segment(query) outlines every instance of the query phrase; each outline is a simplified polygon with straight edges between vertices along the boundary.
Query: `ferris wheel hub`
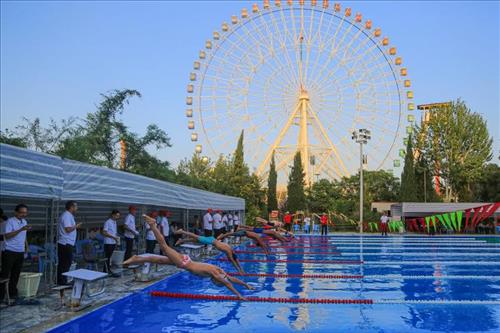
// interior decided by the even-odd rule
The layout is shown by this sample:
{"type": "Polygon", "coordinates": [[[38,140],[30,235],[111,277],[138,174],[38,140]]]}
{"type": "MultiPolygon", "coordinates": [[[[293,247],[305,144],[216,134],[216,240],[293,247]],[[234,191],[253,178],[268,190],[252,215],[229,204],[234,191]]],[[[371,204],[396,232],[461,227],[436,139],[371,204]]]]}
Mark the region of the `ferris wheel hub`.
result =
{"type": "Polygon", "coordinates": [[[299,99],[301,101],[307,100],[308,101],[309,99],[309,95],[307,91],[308,90],[306,90],[302,88],[301,87],[301,91],[299,99]]]}

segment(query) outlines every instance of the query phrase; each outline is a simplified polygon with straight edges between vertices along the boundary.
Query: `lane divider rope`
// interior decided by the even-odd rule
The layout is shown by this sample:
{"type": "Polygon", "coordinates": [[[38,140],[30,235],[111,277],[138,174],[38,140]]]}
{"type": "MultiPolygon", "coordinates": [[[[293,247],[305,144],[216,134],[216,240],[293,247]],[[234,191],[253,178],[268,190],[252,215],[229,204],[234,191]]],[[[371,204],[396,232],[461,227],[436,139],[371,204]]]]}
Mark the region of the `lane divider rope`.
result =
{"type": "MultiPolygon", "coordinates": [[[[286,298],[264,297],[247,296],[245,301],[254,302],[261,302],[284,303],[306,303],[329,304],[373,304],[372,299],[320,299],[298,298],[286,298]]],[[[179,298],[205,300],[228,301],[240,301],[237,296],[215,295],[192,294],[186,293],[177,293],[161,291],[152,291],[150,296],[160,297],[179,298]]]]}
{"type": "MultiPolygon", "coordinates": [[[[295,249],[317,248],[320,249],[336,249],[336,246],[332,245],[328,246],[329,245],[319,246],[300,246],[280,245],[268,245],[268,247],[273,248],[295,249]]],[[[248,247],[253,248],[259,247],[253,244],[252,245],[248,245],[248,247]]]]}
{"type": "Polygon", "coordinates": [[[439,279],[474,280],[500,280],[500,276],[491,276],[483,275],[485,276],[477,275],[419,275],[407,275],[390,274],[386,275],[364,275],[363,279],[418,279],[439,279]]]}
{"type": "MultiPolygon", "coordinates": [[[[337,251],[335,252],[291,252],[293,251],[279,252],[273,251],[272,250],[271,255],[276,255],[280,254],[281,255],[341,255],[341,253],[337,251]]],[[[243,254],[266,254],[262,251],[254,251],[238,250],[233,251],[236,253],[243,254]]]]}
{"type": "Polygon", "coordinates": [[[496,305],[500,304],[500,300],[396,300],[386,299],[384,300],[373,300],[373,304],[432,304],[453,305],[496,305]]]}
{"type": "Polygon", "coordinates": [[[364,277],[361,275],[345,275],[323,274],[282,274],[276,273],[275,274],[269,273],[244,273],[232,272],[227,275],[235,276],[258,277],[284,278],[304,278],[309,279],[307,278],[322,279],[361,279],[364,277]]]}
{"type": "MultiPolygon", "coordinates": [[[[239,259],[238,257],[238,261],[243,262],[272,262],[295,263],[300,263],[323,264],[360,264],[364,262],[357,260],[306,260],[308,259],[300,260],[294,260],[276,259],[272,260],[258,259],[239,259]]],[[[219,258],[215,260],[222,261],[230,261],[229,259],[225,258],[219,258]]]]}

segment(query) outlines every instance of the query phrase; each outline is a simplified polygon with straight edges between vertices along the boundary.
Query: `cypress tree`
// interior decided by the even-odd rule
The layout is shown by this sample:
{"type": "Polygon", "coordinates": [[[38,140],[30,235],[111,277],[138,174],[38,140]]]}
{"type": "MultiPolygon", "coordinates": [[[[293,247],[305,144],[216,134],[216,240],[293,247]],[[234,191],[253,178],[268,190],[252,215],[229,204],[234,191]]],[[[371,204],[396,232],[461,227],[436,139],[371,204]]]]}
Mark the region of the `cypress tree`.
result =
{"type": "Polygon", "coordinates": [[[418,201],[418,195],[417,182],[415,174],[414,158],[411,135],[409,135],[406,151],[404,168],[401,177],[401,196],[400,200],[403,202],[414,202],[418,201]]]}
{"type": "Polygon", "coordinates": [[[270,212],[278,209],[277,194],[277,175],[274,151],[271,160],[269,173],[268,178],[267,200],[267,204],[268,212],[270,212]]]}
{"type": "Polygon", "coordinates": [[[301,156],[300,152],[297,152],[294,158],[294,162],[291,170],[287,187],[287,209],[291,212],[295,212],[299,210],[304,210],[306,207],[306,200],[304,188],[305,186],[304,175],[302,163],[301,156]]]}

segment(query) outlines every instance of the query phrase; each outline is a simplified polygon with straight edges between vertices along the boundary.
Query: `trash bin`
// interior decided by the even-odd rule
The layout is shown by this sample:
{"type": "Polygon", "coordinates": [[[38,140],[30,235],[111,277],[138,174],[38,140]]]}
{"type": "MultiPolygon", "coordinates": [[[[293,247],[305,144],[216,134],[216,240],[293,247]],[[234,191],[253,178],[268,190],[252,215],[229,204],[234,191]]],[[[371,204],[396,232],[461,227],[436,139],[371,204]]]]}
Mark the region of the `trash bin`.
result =
{"type": "Polygon", "coordinates": [[[18,296],[25,298],[32,297],[36,296],[40,282],[41,277],[43,273],[21,272],[19,280],[17,285],[18,291],[18,296]]]}

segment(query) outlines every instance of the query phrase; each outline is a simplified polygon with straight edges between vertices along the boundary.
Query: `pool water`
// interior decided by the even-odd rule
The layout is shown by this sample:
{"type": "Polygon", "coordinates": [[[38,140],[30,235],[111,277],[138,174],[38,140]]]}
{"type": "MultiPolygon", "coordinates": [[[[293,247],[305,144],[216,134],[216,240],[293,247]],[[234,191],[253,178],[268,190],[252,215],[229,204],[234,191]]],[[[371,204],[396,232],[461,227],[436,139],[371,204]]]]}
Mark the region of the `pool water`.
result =
{"type": "MultiPolygon", "coordinates": [[[[55,328],[50,332],[107,332],[297,332],[500,332],[500,238],[463,237],[365,236],[332,235],[327,237],[315,236],[301,236],[288,248],[272,247],[276,254],[268,259],[249,243],[238,248],[238,257],[243,260],[242,265],[246,273],[363,275],[363,278],[341,279],[274,277],[240,277],[257,289],[251,291],[237,287],[245,296],[296,298],[371,299],[375,304],[296,304],[176,299],[150,296],[152,290],[213,295],[232,295],[229,291],[216,287],[206,279],[202,279],[185,272],[176,274],[140,291],[55,328]],[[335,260],[362,262],[346,264],[328,263],[335,260]]],[[[215,258],[208,262],[216,263],[229,272],[235,271],[229,263],[215,258]]]]}

